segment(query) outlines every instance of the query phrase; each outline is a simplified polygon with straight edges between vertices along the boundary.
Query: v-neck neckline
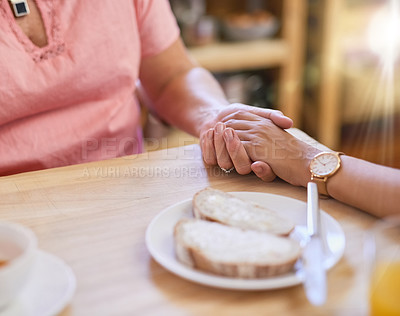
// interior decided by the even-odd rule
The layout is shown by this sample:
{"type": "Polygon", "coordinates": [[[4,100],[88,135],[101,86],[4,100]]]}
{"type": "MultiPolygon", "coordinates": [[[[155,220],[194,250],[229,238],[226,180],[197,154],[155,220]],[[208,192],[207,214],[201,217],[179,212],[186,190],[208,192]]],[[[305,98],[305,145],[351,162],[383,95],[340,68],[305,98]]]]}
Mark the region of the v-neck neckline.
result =
{"type": "Polygon", "coordinates": [[[26,33],[21,28],[16,21],[12,12],[9,7],[8,0],[5,0],[1,2],[1,11],[6,20],[8,21],[10,28],[24,48],[26,52],[30,54],[35,62],[39,62],[58,55],[64,50],[64,44],[60,36],[60,28],[56,10],[55,9],[54,1],[42,1],[34,0],[38,10],[41,16],[47,39],[47,45],[40,47],[33,43],[26,33]]]}

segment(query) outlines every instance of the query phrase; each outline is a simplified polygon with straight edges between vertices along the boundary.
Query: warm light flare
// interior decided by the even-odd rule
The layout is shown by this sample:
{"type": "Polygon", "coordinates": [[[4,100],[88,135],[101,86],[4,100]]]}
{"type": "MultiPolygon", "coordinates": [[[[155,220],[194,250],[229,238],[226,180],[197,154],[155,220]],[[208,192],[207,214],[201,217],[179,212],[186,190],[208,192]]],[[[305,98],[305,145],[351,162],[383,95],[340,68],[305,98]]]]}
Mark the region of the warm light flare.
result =
{"type": "Polygon", "coordinates": [[[367,80],[368,84],[365,87],[365,101],[359,100],[363,103],[362,112],[363,116],[368,123],[364,130],[362,139],[359,139],[362,151],[362,156],[367,156],[367,153],[377,140],[379,134],[379,157],[375,157],[375,162],[388,165],[393,165],[395,157],[394,147],[395,137],[395,116],[399,101],[396,97],[396,92],[399,87],[395,85],[398,77],[398,65],[400,62],[400,0],[387,0],[386,5],[373,15],[367,30],[367,37],[369,48],[376,56],[379,61],[379,67],[375,73],[367,80]]]}
{"type": "Polygon", "coordinates": [[[400,55],[400,9],[399,0],[389,0],[388,5],[376,13],[373,17],[369,26],[368,35],[368,41],[370,49],[377,55],[379,56],[383,64],[388,64],[386,63],[394,64],[400,55]]]}

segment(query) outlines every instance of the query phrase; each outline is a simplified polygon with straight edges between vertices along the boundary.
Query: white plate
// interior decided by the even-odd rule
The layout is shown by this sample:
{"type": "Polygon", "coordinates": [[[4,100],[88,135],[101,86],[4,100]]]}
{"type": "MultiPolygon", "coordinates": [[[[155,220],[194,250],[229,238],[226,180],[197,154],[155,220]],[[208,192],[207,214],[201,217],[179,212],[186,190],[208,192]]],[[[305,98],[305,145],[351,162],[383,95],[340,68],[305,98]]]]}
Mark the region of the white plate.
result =
{"type": "Polygon", "coordinates": [[[70,301],[76,289],[76,279],[70,267],[57,257],[44,251],[39,250],[33,270],[30,279],[19,296],[3,310],[0,310],[0,316],[51,316],[56,315],[62,311],[70,301]]]}
{"type": "MultiPolygon", "coordinates": [[[[275,277],[260,279],[239,279],[219,276],[196,270],[179,262],[175,256],[173,236],[173,230],[176,223],[183,218],[192,218],[192,200],[188,199],[171,206],[164,210],[153,219],[146,231],[146,244],[149,251],[153,257],[158,263],[171,272],[181,277],[194,282],[214,287],[230,289],[251,290],[258,290],[282,288],[292,286],[302,282],[302,273],[297,267],[289,273],[275,277]]],[[[298,200],[278,195],[264,193],[250,192],[232,192],[232,194],[244,200],[250,201],[276,211],[282,216],[289,218],[296,224],[295,230],[290,236],[302,243],[306,240],[306,203],[298,200]]],[[[325,243],[325,266],[328,270],[335,265],[343,255],[345,244],[345,236],[343,231],[338,222],[325,212],[322,211],[321,219],[326,238],[325,243]]]]}

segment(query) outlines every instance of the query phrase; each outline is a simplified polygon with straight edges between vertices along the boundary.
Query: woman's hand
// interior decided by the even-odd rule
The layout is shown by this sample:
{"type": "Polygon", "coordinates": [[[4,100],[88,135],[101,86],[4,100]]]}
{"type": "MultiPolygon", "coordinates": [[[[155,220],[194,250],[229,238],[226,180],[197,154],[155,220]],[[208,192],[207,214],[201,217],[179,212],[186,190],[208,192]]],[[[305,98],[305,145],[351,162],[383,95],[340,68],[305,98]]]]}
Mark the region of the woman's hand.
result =
{"type": "Polygon", "coordinates": [[[248,112],[238,111],[224,118],[223,121],[227,128],[224,129],[223,136],[229,156],[235,155],[235,150],[241,143],[249,157],[253,161],[257,161],[252,165],[252,169],[256,169],[261,162],[267,163],[275,174],[286,181],[292,184],[305,186],[310,178],[310,174],[308,170],[309,161],[319,150],[299,140],[277,126],[270,120],[248,112]]]}
{"type": "Polygon", "coordinates": [[[200,138],[200,144],[202,149],[204,162],[210,165],[218,165],[222,168],[227,169],[234,167],[239,174],[247,174],[252,171],[259,177],[265,181],[271,181],[276,177],[267,163],[262,162],[257,162],[253,164],[241,142],[226,143],[224,136],[225,125],[221,123],[234,114],[239,112],[252,113],[257,116],[269,119],[282,128],[290,128],[293,123],[291,119],[283,115],[280,111],[258,108],[242,104],[233,104],[225,108],[216,115],[215,119],[207,125],[209,128],[202,132],[200,138]],[[209,126],[214,123],[214,125],[209,126]]]}

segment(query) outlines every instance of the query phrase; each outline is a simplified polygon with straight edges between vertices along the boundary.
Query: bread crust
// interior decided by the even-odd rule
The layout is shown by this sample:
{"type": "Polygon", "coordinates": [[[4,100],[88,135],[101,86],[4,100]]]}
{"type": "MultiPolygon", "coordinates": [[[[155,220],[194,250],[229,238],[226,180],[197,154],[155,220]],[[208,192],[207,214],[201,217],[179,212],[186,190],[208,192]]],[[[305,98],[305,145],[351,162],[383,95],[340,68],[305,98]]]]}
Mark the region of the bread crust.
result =
{"type": "Polygon", "coordinates": [[[259,278],[263,278],[280,275],[288,272],[293,269],[294,264],[298,259],[300,255],[300,250],[297,254],[295,251],[290,258],[276,264],[272,263],[262,264],[250,263],[220,262],[209,259],[203,252],[202,250],[187,244],[181,235],[181,230],[185,224],[191,220],[183,219],[176,224],[174,231],[174,236],[176,253],[178,260],[191,267],[204,271],[218,275],[229,277],[250,279],[259,278]]]}

